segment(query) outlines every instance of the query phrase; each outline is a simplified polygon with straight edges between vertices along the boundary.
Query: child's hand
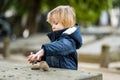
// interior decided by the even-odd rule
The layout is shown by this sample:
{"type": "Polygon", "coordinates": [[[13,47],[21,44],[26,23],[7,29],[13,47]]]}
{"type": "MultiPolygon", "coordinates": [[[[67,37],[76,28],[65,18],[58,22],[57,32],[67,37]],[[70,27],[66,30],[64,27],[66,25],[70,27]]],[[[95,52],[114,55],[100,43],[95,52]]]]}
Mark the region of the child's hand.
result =
{"type": "MultiPolygon", "coordinates": [[[[42,49],[39,51],[35,54],[34,55],[32,51],[28,57],[28,59],[27,59],[29,63],[35,64],[34,61],[34,60],[39,61],[41,61],[41,59],[44,54],[44,50],[42,49]]],[[[37,62],[36,61],[36,63],[37,63],[37,62]]]]}
{"type": "Polygon", "coordinates": [[[30,63],[32,63],[32,61],[35,57],[35,53],[34,55],[32,51],[28,57],[27,56],[27,61],[30,63]]]}

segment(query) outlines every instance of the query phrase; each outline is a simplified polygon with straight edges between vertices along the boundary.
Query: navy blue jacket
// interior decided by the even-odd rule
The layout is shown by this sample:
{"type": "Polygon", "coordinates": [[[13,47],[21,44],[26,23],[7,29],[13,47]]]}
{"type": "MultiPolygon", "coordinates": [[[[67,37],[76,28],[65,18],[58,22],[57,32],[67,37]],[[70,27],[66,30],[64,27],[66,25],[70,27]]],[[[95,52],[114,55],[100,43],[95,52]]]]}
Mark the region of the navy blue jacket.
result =
{"type": "Polygon", "coordinates": [[[43,57],[45,61],[46,59],[46,61],[50,67],[58,68],[62,68],[67,69],[77,70],[78,62],[77,54],[76,49],[79,49],[80,48],[82,44],[82,40],[80,31],[80,27],[78,26],[76,26],[76,27],[64,29],[62,30],[52,32],[48,34],[48,36],[51,41],[51,43],[46,44],[42,45],[42,47],[44,50],[44,55],[43,57]]]}

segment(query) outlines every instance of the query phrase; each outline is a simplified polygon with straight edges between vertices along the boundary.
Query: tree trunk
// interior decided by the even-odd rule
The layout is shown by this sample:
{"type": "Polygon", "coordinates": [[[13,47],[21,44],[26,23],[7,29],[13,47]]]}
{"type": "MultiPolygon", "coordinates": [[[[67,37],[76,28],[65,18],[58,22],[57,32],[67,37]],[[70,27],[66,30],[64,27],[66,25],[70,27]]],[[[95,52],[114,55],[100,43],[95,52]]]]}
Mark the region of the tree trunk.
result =
{"type": "Polygon", "coordinates": [[[23,16],[18,14],[9,19],[12,21],[10,21],[12,26],[11,25],[12,29],[12,33],[16,35],[16,37],[21,37],[22,36],[23,28],[21,24],[22,17],[23,16]]]}
{"type": "Polygon", "coordinates": [[[29,4],[28,8],[29,6],[29,11],[26,25],[24,26],[29,30],[30,34],[31,35],[35,33],[37,29],[36,20],[37,15],[38,15],[40,3],[40,0],[30,0],[29,4]]]}

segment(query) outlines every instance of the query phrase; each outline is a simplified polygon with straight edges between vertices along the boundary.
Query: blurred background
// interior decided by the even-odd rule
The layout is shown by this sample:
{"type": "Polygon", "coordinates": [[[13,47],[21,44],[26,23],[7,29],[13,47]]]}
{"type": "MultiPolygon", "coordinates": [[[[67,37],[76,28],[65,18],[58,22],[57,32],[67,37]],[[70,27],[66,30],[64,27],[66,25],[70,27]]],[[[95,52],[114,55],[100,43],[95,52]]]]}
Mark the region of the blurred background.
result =
{"type": "Polygon", "coordinates": [[[103,72],[105,76],[104,78],[107,80],[111,80],[115,77],[111,78],[110,76],[113,75],[117,78],[116,80],[120,79],[120,27],[120,0],[0,0],[0,61],[5,60],[10,60],[18,62],[22,62],[26,61],[26,57],[29,53],[31,51],[35,52],[40,49],[40,48],[42,44],[50,42],[46,35],[46,33],[50,32],[51,30],[51,25],[49,25],[46,21],[46,17],[48,12],[54,8],[60,5],[68,5],[72,6],[75,10],[77,19],[77,23],[80,24],[81,33],[82,33],[83,42],[83,46],[78,50],[77,49],[78,53],[79,57],[78,56],[79,64],[79,69],[83,69],[84,68],[88,70],[103,72]]]}

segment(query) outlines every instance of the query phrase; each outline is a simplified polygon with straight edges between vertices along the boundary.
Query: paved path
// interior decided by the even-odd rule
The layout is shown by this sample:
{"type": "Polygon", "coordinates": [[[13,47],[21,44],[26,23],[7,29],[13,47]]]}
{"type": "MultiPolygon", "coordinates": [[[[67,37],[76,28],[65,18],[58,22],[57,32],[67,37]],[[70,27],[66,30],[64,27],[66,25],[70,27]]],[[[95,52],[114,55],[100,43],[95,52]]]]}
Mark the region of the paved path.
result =
{"type": "MultiPolygon", "coordinates": [[[[16,40],[12,41],[11,40],[10,47],[12,51],[12,53],[14,53],[19,52],[17,53],[21,52],[20,53],[26,50],[32,50],[30,51],[35,50],[33,51],[38,50],[40,49],[42,44],[49,43],[50,41],[46,35],[47,34],[37,34],[35,35],[34,35],[28,38],[24,39],[25,38],[20,38],[16,40]]],[[[86,44],[91,42],[97,39],[96,38],[95,36],[82,36],[83,40],[83,43],[86,44]]],[[[2,41],[1,43],[0,41],[0,47],[4,46],[3,45],[2,41]]]]}
{"type": "Polygon", "coordinates": [[[116,35],[112,35],[108,36],[100,40],[97,40],[91,43],[81,47],[78,51],[82,53],[96,54],[98,54],[98,56],[101,52],[101,48],[103,44],[108,44],[110,47],[110,52],[117,51],[119,51],[120,53],[120,36],[116,35]]]}
{"type": "MultiPolygon", "coordinates": [[[[110,49],[111,53],[113,51],[120,50],[120,36],[118,35],[111,35],[104,38],[100,40],[96,40],[96,37],[94,36],[86,36],[82,35],[83,41],[83,46],[79,49],[77,50],[80,52],[85,54],[85,53],[89,54],[87,53],[92,54],[100,54],[101,52],[101,47],[103,44],[107,44],[110,45],[110,49]]],[[[27,49],[32,51],[33,50],[38,50],[40,49],[42,44],[47,43],[49,43],[50,42],[48,38],[45,34],[38,34],[34,35],[26,39],[20,38],[22,39],[18,39],[16,40],[11,42],[10,46],[12,50],[16,50],[17,52],[27,50],[27,49]]],[[[2,46],[2,43],[0,43],[0,46],[2,46]]]]}

